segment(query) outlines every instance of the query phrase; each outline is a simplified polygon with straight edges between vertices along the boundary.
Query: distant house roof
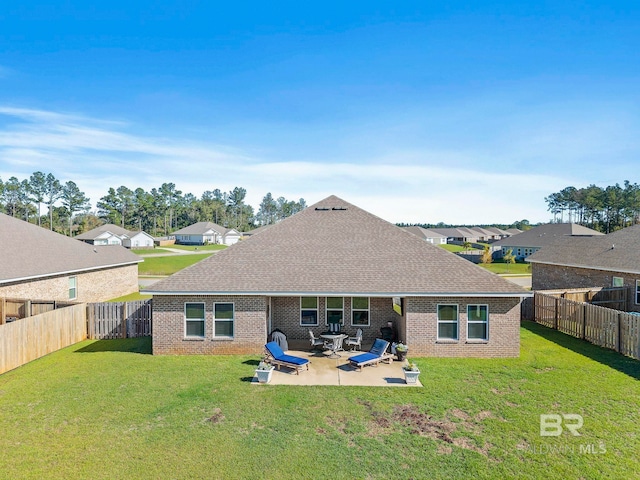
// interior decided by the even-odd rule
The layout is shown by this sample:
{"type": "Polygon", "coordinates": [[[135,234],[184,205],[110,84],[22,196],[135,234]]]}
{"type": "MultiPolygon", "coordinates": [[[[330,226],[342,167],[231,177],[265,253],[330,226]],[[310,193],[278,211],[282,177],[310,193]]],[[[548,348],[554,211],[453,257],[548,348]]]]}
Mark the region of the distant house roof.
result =
{"type": "Polygon", "coordinates": [[[143,260],[121,246],[93,246],[9,216],[0,214],[0,283],[8,283],[51,276],[139,263],[143,260]]]}
{"type": "Polygon", "coordinates": [[[475,232],[465,227],[458,227],[456,228],[432,228],[433,231],[445,236],[448,238],[478,238],[480,232],[475,232]]]}
{"type": "Polygon", "coordinates": [[[105,224],[76,236],[75,239],[80,240],[94,240],[100,237],[103,233],[109,232],[120,237],[125,236],[129,236],[130,231],[114,224],[105,224]]]}
{"type": "MultiPolygon", "coordinates": [[[[491,232],[495,235],[507,236],[511,235],[510,233],[505,230],[501,229],[497,227],[485,227],[485,230],[491,232]]],[[[520,233],[520,231],[517,232],[520,233]]]]}
{"type": "Polygon", "coordinates": [[[510,282],[363,210],[335,196],[331,196],[237,244],[234,248],[222,251],[155,284],[149,292],[155,295],[205,294],[320,295],[415,296],[492,296],[513,297],[530,296],[529,292],[510,282]]]}
{"type": "Polygon", "coordinates": [[[522,230],[515,228],[511,228],[504,230],[511,235],[515,235],[523,232],[522,230]]]}
{"type": "Polygon", "coordinates": [[[430,238],[437,239],[446,238],[446,236],[432,230],[418,226],[411,226],[402,228],[424,240],[430,238]]]}
{"type": "Polygon", "coordinates": [[[529,262],[612,271],[632,273],[640,273],[640,225],[636,225],[609,234],[590,237],[564,237],[540,250],[527,258],[529,262]]]}
{"type": "Polygon", "coordinates": [[[494,246],[515,247],[542,247],[550,244],[554,242],[559,238],[563,238],[569,236],[602,236],[602,233],[577,224],[561,223],[541,225],[513,236],[503,239],[493,243],[494,246]]]}
{"type": "Polygon", "coordinates": [[[171,234],[174,235],[203,235],[212,230],[216,232],[221,235],[223,235],[234,229],[229,229],[212,222],[198,222],[193,224],[176,231],[171,234]]]}
{"type": "Polygon", "coordinates": [[[272,226],[272,224],[267,224],[251,230],[242,233],[242,236],[252,236],[262,232],[263,231],[272,226]]]}

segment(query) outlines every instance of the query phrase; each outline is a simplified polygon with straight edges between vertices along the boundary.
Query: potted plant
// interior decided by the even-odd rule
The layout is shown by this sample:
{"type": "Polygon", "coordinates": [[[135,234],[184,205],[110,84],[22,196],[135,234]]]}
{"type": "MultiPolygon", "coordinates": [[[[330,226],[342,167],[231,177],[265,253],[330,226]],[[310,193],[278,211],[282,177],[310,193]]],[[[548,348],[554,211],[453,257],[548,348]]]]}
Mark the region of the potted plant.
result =
{"type": "Polygon", "coordinates": [[[256,369],[256,373],[259,383],[269,383],[271,379],[273,370],[274,370],[274,366],[268,363],[261,361],[256,369]]]}
{"type": "Polygon", "coordinates": [[[420,371],[417,365],[413,362],[408,362],[403,368],[405,379],[406,384],[416,384],[420,371]]]}
{"type": "Polygon", "coordinates": [[[395,349],[398,361],[405,361],[408,350],[408,346],[402,343],[399,343],[395,345],[395,349]]]}

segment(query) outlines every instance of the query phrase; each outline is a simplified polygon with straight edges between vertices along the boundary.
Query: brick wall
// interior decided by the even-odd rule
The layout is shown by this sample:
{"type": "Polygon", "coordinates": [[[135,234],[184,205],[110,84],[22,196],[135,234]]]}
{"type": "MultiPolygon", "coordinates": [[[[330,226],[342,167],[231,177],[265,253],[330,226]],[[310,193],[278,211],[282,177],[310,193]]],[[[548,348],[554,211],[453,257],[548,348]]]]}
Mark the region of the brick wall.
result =
{"type": "MultiPolygon", "coordinates": [[[[328,329],[326,322],[326,302],[325,297],[319,297],[318,306],[318,327],[300,326],[300,297],[272,297],[271,303],[272,307],[272,329],[278,328],[286,335],[288,340],[309,340],[309,329],[317,336],[328,329]]],[[[380,328],[387,325],[387,321],[392,321],[399,332],[402,318],[393,311],[391,298],[370,298],[369,305],[370,326],[351,326],[351,316],[351,297],[344,297],[344,330],[351,335],[355,335],[358,328],[363,328],[363,344],[368,345],[372,344],[374,340],[380,336],[380,328]]]]}
{"type": "Polygon", "coordinates": [[[82,302],[101,302],[138,291],[138,268],[136,264],[127,266],[110,268],[75,274],[55,276],[44,279],[8,284],[0,286],[0,297],[65,301],[69,301],[69,277],[75,276],[77,280],[77,298],[73,301],[82,302]]]}
{"type": "Polygon", "coordinates": [[[606,271],[583,268],[561,266],[532,263],[532,290],[547,290],[573,288],[581,288],[602,287],[607,288],[613,286],[613,277],[622,277],[624,280],[624,285],[635,289],[635,284],[636,280],[640,280],[640,275],[635,275],[610,271],[606,271]]]}
{"type": "Polygon", "coordinates": [[[519,334],[520,320],[520,303],[518,298],[489,298],[409,297],[405,299],[407,339],[410,356],[459,357],[482,357],[486,358],[501,357],[518,357],[520,346],[519,334]],[[458,341],[437,341],[437,304],[458,304],[458,341]],[[487,341],[467,340],[467,307],[471,305],[484,304],[488,305],[489,322],[489,333],[487,341]]]}
{"type": "Polygon", "coordinates": [[[153,354],[259,354],[263,352],[267,337],[267,312],[268,298],[261,296],[154,296],[153,303],[153,354]],[[214,302],[232,302],[234,306],[234,338],[213,338],[213,306],[214,302]],[[186,302],[205,302],[205,339],[185,339],[185,325],[184,310],[186,302]]]}

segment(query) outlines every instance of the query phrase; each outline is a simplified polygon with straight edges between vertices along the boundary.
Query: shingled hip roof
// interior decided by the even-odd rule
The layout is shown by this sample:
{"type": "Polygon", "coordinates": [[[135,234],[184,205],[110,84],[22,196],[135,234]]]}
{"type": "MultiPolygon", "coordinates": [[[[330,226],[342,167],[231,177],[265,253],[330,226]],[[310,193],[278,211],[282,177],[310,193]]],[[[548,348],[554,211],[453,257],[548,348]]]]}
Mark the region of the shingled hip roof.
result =
{"type": "Polygon", "coordinates": [[[53,276],[127,265],[134,265],[142,261],[140,257],[117,245],[96,247],[6,215],[0,213],[0,284],[53,276]]]}
{"type": "Polygon", "coordinates": [[[389,296],[404,295],[529,296],[529,292],[485,270],[438,247],[431,245],[410,233],[334,196],[330,196],[314,205],[229,248],[155,284],[149,293],[156,295],[179,294],[346,295],[389,296]]]}

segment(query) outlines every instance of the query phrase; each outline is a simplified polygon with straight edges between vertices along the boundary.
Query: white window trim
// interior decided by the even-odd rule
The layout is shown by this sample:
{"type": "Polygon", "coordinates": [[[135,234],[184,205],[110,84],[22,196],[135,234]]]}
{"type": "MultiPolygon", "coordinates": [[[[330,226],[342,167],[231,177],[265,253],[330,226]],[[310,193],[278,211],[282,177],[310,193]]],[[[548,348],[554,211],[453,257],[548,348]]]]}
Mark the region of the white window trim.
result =
{"type": "Polygon", "coordinates": [[[467,341],[475,342],[484,341],[489,341],[489,308],[488,304],[467,304],[467,330],[466,334],[467,338],[467,341]],[[486,338],[469,338],[469,331],[468,324],[486,324],[486,338]],[[472,320],[469,319],[469,308],[484,307],[486,308],[486,321],[482,321],[472,320]]]}
{"type": "Polygon", "coordinates": [[[213,330],[212,334],[214,339],[229,338],[234,338],[236,333],[235,324],[235,302],[214,302],[212,315],[213,319],[213,330]],[[215,331],[216,321],[222,321],[227,322],[231,321],[233,324],[233,335],[229,336],[216,336],[215,331]],[[217,320],[215,316],[216,308],[218,304],[232,304],[232,312],[233,314],[232,319],[223,319],[217,320]]]}
{"type": "Polygon", "coordinates": [[[351,297],[351,326],[357,327],[370,326],[371,320],[370,312],[371,304],[370,297],[351,297]],[[353,322],[354,318],[353,313],[356,312],[364,312],[367,311],[367,320],[368,320],[367,324],[354,324],[353,322]],[[354,307],[354,298],[367,298],[367,305],[368,305],[367,309],[359,309],[354,307]]]}
{"type": "Polygon", "coordinates": [[[450,304],[437,304],[436,307],[437,329],[436,335],[437,341],[444,341],[455,342],[459,341],[460,333],[460,311],[459,304],[450,304]],[[456,322],[457,329],[456,327],[457,334],[456,338],[444,338],[440,337],[439,332],[439,326],[441,323],[445,323],[449,324],[454,322],[450,320],[440,320],[439,315],[439,308],[442,306],[455,306],[457,314],[455,324],[456,322]]]}
{"type": "Polygon", "coordinates": [[[616,288],[619,287],[623,287],[624,285],[624,279],[623,277],[613,276],[612,279],[612,287],[616,288]],[[616,280],[619,279],[621,284],[622,285],[616,286],[616,280]]]}
{"type": "Polygon", "coordinates": [[[71,291],[71,287],[70,285],[68,286],[69,300],[74,300],[78,298],[78,283],[77,276],[71,276],[67,278],[70,284],[71,280],[75,281],[74,282],[74,286],[73,288],[75,293],[73,297],[70,296],[71,291]]]}
{"type": "Polygon", "coordinates": [[[317,326],[319,325],[319,297],[304,296],[306,297],[304,298],[316,298],[316,308],[303,308],[302,305],[302,301],[303,297],[301,295],[300,300],[300,315],[299,322],[300,326],[306,327],[317,326]],[[316,323],[314,324],[306,324],[302,323],[302,312],[303,310],[314,311],[316,312],[316,323]]]}
{"type": "Polygon", "coordinates": [[[206,338],[206,306],[205,302],[184,302],[184,338],[202,339],[206,338]],[[187,304],[195,304],[203,306],[203,319],[187,319],[187,304]],[[187,335],[187,321],[193,322],[202,321],[204,325],[203,334],[202,336],[196,335],[187,335]]]}
{"type": "Polygon", "coordinates": [[[328,311],[341,311],[342,313],[342,320],[339,324],[343,326],[345,325],[344,313],[345,310],[344,305],[344,298],[346,297],[335,297],[331,296],[333,297],[325,297],[325,326],[329,326],[328,319],[328,311]],[[342,308],[329,308],[328,303],[328,299],[330,298],[342,298],[342,308]]]}

